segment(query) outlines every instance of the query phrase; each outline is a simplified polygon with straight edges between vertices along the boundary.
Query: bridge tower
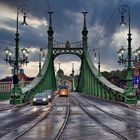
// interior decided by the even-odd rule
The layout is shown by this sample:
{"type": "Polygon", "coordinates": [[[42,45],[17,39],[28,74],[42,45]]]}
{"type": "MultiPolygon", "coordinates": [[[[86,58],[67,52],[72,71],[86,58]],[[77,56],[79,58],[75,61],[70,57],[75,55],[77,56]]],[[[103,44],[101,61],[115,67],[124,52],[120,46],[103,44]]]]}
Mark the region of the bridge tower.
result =
{"type": "Polygon", "coordinates": [[[87,91],[85,90],[86,86],[85,88],[86,85],[85,85],[87,78],[86,63],[87,65],[86,61],[86,57],[85,52],[86,54],[88,50],[88,46],[87,42],[88,36],[87,38],[88,32],[86,22],[86,16],[88,12],[82,12],[82,13],[84,17],[83,28],[81,34],[82,32],[82,43],[83,51],[83,55],[81,59],[81,64],[80,73],[80,77],[77,88],[77,91],[83,92],[87,91]]]}
{"type": "Polygon", "coordinates": [[[48,34],[48,63],[49,61],[47,72],[45,72],[45,77],[44,75],[45,79],[43,80],[46,80],[46,87],[45,87],[46,89],[55,90],[56,88],[56,82],[54,69],[54,65],[53,54],[52,56],[53,52],[53,35],[54,33],[52,25],[52,16],[53,12],[51,11],[48,12],[49,16],[49,27],[47,32],[48,34]]]}
{"type": "Polygon", "coordinates": [[[86,14],[89,12],[82,12],[84,16],[84,18],[83,29],[81,33],[82,33],[82,45],[85,50],[87,50],[88,44],[87,46],[87,41],[88,37],[87,36],[88,32],[86,24],[86,14]]]}

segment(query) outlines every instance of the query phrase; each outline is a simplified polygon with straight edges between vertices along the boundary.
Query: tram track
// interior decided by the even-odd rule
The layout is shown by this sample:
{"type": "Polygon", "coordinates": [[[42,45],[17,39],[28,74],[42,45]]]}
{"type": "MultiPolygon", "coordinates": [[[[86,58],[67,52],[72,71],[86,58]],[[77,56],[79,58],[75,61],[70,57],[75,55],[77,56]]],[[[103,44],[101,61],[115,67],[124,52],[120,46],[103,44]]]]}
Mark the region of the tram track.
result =
{"type": "MultiPolygon", "coordinates": [[[[52,115],[54,110],[54,113],[56,109],[60,107],[58,104],[59,101],[57,102],[52,106],[50,108],[41,118],[29,127],[23,131],[17,136],[12,140],[16,140],[20,139],[19,140],[25,137],[27,133],[28,136],[28,132],[31,131],[32,131],[32,129],[40,124],[40,122],[44,121],[44,120],[49,118],[49,113],[50,115],[52,111],[52,115]]],[[[60,128],[56,134],[55,133],[55,137],[54,140],[59,140],[61,139],[61,135],[62,135],[65,128],[67,124],[69,116],[70,116],[70,106],[68,98],[66,98],[66,104],[67,102],[66,107],[66,111],[65,115],[64,119],[65,118],[60,128]]]]}
{"type": "Polygon", "coordinates": [[[85,107],[79,103],[81,101],[77,101],[82,99],[78,98],[78,100],[76,96],[73,97],[72,95],[73,100],[74,100],[81,109],[91,118],[98,124],[103,127],[103,128],[111,133],[119,138],[123,140],[129,140],[127,138],[122,135],[111,128],[103,123],[96,117],[93,115],[91,111],[90,111],[85,107]]]}
{"type": "Polygon", "coordinates": [[[46,118],[53,109],[53,106],[51,106],[47,112],[39,119],[34,123],[26,129],[22,131],[19,135],[14,138],[14,140],[17,140],[27,133],[29,131],[39,123],[46,118]]]}
{"type": "MultiPolygon", "coordinates": [[[[105,101],[103,105],[102,103],[102,100],[104,99],[97,100],[95,99],[96,97],[95,98],[90,96],[82,95],[78,94],[79,97],[80,95],[80,97],[88,99],[90,101],[94,102],[98,104],[100,104],[104,106],[106,105],[105,101]]],[[[128,106],[122,104],[121,106],[124,107],[124,111],[126,111],[126,109],[128,109],[133,112],[133,111],[136,112],[140,112],[140,110],[128,107],[128,106]]],[[[131,122],[127,120],[129,119],[126,119],[120,115],[118,116],[119,115],[115,115],[111,113],[106,112],[109,114],[115,117],[117,117],[123,120],[124,121],[131,123],[131,122]]],[[[136,126],[136,125],[132,123],[132,125],[139,129],[140,129],[140,126],[136,126]]],[[[140,121],[139,119],[135,119],[135,121],[140,121]]],[[[119,106],[121,105],[115,102],[116,105],[118,104],[119,106]]],[[[109,102],[109,103],[113,103],[111,102],[113,101],[109,102]]],[[[96,104],[95,106],[97,107],[96,104]]]]}
{"type": "Polygon", "coordinates": [[[123,103],[110,100],[101,98],[100,97],[90,96],[92,95],[88,96],[84,94],[81,94],[83,95],[79,95],[81,96],[93,101],[94,101],[102,105],[105,105],[107,101],[107,103],[112,103],[116,105],[117,105],[121,106],[120,105],[126,108],[128,108],[135,111],[140,112],[140,107],[137,107],[137,105],[132,105],[134,106],[128,105],[123,103]],[[104,99],[105,102],[103,102],[104,99]],[[97,100],[98,98],[98,102],[97,100]]]}
{"type": "MultiPolygon", "coordinates": [[[[23,137],[25,136],[23,135],[25,135],[38,124],[46,118],[50,113],[53,109],[54,105],[58,102],[54,101],[54,103],[50,104],[51,105],[41,107],[41,109],[39,109],[39,111],[41,114],[34,120],[26,126],[24,124],[19,127],[18,129],[16,128],[0,138],[2,140],[17,140],[23,137]],[[44,110],[48,109],[47,110],[47,111],[44,110]]],[[[36,112],[36,107],[35,110],[36,112]]]]}
{"type": "MultiPolygon", "coordinates": [[[[85,101],[85,102],[94,107],[102,112],[103,112],[109,116],[120,121],[123,121],[128,123],[138,129],[140,129],[140,126],[138,126],[131,122],[121,116],[115,115],[104,110],[91,103],[84,99],[83,100],[83,96],[81,100],[85,101]]],[[[91,100],[87,98],[88,100],[93,101],[91,100]]]]}
{"type": "Polygon", "coordinates": [[[67,102],[66,115],[65,119],[62,125],[57,134],[55,138],[55,140],[60,140],[61,136],[62,135],[65,128],[67,124],[70,114],[70,105],[68,99],[69,98],[66,98],[67,102]]]}

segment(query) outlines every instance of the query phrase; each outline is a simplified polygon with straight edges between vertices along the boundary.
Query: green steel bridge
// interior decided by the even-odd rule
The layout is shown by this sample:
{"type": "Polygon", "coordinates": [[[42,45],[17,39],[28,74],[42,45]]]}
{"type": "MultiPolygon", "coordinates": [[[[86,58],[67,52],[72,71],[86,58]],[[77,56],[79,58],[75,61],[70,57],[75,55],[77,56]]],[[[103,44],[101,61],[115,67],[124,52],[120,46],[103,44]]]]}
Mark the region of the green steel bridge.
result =
{"type": "Polygon", "coordinates": [[[81,63],[80,74],[78,84],[76,88],[76,92],[84,93],[98,97],[116,101],[121,102],[134,103],[134,101],[136,97],[126,97],[125,94],[124,89],[122,89],[113,84],[101,75],[99,77],[98,72],[98,71],[94,65],[90,57],[88,50],[88,32],[86,24],[86,14],[84,14],[84,20],[82,32],[82,41],[81,41],[74,43],[68,43],[70,42],[64,43],[59,43],[56,41],[54,41],[54,36],[53,38],[54,33],[52,23],[51,14],[53,13],[48,13],[50,14],[49,21],[49,27],[47,32],[48,34],[48,53],[45,59],[43,66],[41,70],[41,74],[38,74],[36,78],[28,85],[22,89],[22,91],[25,96],[28,100],[32,99],[34,95],[38,92],[41,92],[47,89],[50,90],[55,90],[56,88],[56,82],[54,68],[54,59],[58,56],[62,54],[72,54],[76,55],[81,59],[81,63]]]}

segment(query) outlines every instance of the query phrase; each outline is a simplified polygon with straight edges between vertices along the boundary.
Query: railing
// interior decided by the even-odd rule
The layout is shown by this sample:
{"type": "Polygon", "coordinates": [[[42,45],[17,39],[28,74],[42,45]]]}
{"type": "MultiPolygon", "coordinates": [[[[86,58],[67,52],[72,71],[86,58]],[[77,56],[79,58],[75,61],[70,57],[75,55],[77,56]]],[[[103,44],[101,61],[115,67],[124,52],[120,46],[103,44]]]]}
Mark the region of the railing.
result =
{"type": "Polygon", "coordinates": [[[61,43],[54,40],[53,43],[53,48],[68,48],[66,49],[71,48],[82,48],[82,41],[74,42],[70,43],[68,40],[66,43],[61,43]]]}
{"type": "Polygon", "coordinates": [[[10,99],[11,93],[9,92],[0,92],[0,101],[5,100],[6,100],[10,99]]]}

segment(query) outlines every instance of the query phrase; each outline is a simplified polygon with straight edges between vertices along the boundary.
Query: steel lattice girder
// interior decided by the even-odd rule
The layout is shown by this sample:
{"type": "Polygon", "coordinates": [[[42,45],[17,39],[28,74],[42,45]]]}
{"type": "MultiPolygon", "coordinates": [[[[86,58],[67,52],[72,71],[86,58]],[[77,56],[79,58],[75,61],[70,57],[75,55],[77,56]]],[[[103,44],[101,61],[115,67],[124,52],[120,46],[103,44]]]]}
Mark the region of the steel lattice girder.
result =
{"type": "Polygon", "coordinates": [[[74,54],[80,57],[81,59],[83,55],[83,48],[53,48],[53,54],[54,60],[58,55],[65,54],[74,54]]]}

